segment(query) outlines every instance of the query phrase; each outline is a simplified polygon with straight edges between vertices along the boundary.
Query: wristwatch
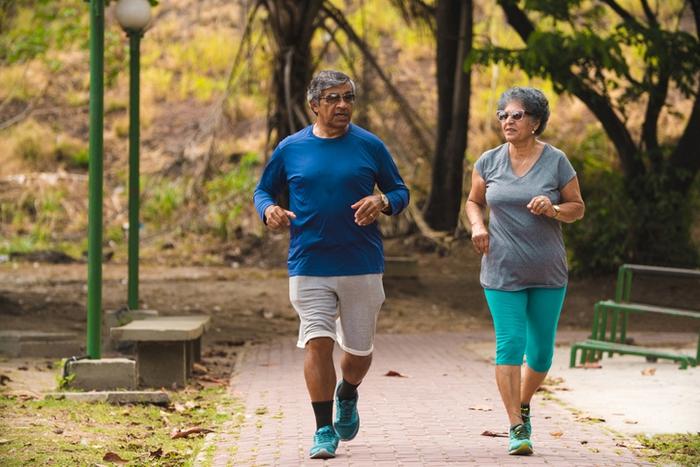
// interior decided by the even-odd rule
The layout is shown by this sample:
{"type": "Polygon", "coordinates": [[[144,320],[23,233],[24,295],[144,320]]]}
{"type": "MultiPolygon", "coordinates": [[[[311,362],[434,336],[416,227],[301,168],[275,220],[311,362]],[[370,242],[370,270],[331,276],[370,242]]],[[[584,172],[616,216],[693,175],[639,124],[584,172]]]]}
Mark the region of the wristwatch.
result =
{"type": "Polygon", "coordinates": [[[551,217],[554,219],[556,219],[560,215],[561,209],[559,205],[552,205],[552,207],[554,210],[554,216],[551,217]]]}
{"type": "Polygon", "coordinates": [[[385,194],[382,193],[380,196],[382,205],[381,210],[383,212],[387,210],[390,206],[388,198],[385,194]]]}

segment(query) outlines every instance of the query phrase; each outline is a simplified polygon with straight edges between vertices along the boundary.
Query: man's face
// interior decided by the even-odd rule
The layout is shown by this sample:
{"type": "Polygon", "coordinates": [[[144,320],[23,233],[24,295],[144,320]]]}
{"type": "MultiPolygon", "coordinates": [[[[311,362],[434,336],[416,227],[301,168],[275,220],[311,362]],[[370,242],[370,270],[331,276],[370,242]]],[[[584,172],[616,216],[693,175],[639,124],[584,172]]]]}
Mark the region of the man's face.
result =
{"type": "Polygon", "coordinates": [[[344,129],[350,122],[353,110],[354,96],[355,98],[351,83],[347,83],[336,86],[323,90],[318,103],[311,102],[311,107],[317,114],[317,122],[320,126],[336,129],[344,129]]]}

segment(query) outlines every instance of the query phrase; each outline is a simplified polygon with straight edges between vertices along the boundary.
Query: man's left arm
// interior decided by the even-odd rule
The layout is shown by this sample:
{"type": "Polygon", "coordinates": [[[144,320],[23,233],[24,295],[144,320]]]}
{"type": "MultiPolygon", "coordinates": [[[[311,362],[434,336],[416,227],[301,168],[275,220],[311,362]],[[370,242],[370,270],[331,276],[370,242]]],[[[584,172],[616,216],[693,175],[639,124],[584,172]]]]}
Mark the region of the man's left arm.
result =
{"type": "Polygon", "coordinates": [[[377,151],[377,157],[376,159],[378,164],[377,185],[381,191],[385,194],[389,205],[383,212],[388,215],[396,215],[403,211],[408,205],[409,201],[409,191],[403,180],[391,155],[385,145],[381,144],[377,151]]]}

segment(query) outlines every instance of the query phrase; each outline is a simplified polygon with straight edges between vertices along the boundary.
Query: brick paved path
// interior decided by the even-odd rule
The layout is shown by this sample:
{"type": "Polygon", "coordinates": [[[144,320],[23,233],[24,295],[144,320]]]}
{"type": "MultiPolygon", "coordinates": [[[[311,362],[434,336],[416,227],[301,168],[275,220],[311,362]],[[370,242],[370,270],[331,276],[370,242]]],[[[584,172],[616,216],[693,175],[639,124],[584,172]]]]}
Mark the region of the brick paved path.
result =
{"type": "Polygon", "coordinates": [[[507,421],[495,386],[493,366],[468,349],[466,343],[477,337],[461,334],[433,334],[429,335],[379,335],[376,342],[374,365],[360,388],[359,410],[362,422],[358,437],[349,443],[341,442],[336,459],[325,461],[307,459],[307,454],[314,427],[314,420],[302,373],[303,351],[294,348],[294,338],[248,348],[232,380],[231,391],[244,402],[245,420],[240,430],[229,429],[209,437],[209,461],[204,462],[200,455],[198,465],[233,466],[438,466],[541,465],[572,466],[645,465],[624,445],[627,440],[614,436],[601,425],[577,422],[571,412],[555,401],[546,401],[538,396],[533,405],[534,455],[529,457],[513,457],[506,454],[506,438],[481,436],[483,431],[502,432],[507,431],[507,421]],[[389,370],[399,371],[405,378],[383,376],[389,370]]]}

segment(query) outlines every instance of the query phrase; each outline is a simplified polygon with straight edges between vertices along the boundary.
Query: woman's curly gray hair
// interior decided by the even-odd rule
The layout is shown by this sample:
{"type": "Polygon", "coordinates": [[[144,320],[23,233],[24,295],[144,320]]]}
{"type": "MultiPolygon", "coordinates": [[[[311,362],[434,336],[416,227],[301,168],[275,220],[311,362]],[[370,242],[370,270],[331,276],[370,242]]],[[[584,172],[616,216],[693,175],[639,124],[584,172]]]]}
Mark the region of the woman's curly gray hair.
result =
{"type": "Polygon", "coordinates": [[[537,136],[541,135],[546,128],[550,113],[548,101],[544,94],[539,89],[528,87],[512,87],[504,92],[500,97],[497,106],[497,110],[504,110],[508,103],[515,101],[520,102],[523,106],[525,111],[529,113],[534,118],[540,122],[534,133],[537,136]]]}
{"type": "Polygon", "coordinates": [[[314,76],[309,85],[307,91],[307,101],[318,103],[321,96],[322,91],[329,88],[348,83],[351,84],[353,93],[355,93],[356,88],[353,80],[347,75],[341,72],[333,70],[323,70],[314,76]]]}

